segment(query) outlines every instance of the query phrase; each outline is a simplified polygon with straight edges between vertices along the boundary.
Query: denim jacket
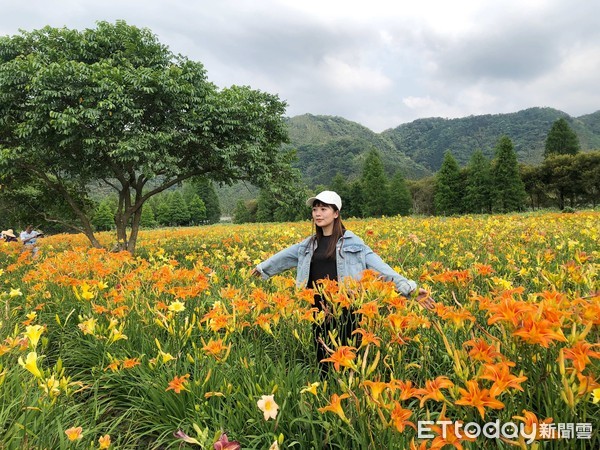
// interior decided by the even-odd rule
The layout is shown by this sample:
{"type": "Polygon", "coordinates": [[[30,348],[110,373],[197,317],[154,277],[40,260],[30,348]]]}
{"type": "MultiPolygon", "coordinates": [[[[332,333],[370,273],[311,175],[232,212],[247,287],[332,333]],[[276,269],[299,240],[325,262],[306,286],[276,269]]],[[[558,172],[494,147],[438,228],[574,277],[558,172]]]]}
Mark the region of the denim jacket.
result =
{"type": "MultiPolygon", "coordinates": [[[[362,276],[362,272],[368,268],[381,274],[382,278],[387,281],[393,281],[397,291],[406,297],[417,288],[416,283],[398,274],[364,243],[363,240],[350,231],[346,230],[343,237],[337,242],[336,259],[338,282],[347,276],[359,280],[362,276]]],[[[261,272],[263,280],[289,269],[297,267],[296,284],[298,288],[306,287],[309,276],[312,257],[316,246],[316,241],[312,236],[299,243],[291,246],[279,252],[267,260],[259,264],[256,268],[261,272]]]]}

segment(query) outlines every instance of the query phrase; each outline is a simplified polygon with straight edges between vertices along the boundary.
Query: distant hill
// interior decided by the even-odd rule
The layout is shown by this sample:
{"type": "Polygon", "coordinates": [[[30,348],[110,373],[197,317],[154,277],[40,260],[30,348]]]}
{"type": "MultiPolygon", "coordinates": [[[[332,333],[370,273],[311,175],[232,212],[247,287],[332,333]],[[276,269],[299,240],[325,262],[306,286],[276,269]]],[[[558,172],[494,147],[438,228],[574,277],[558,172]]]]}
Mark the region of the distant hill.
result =
{"type": "Polygon", "coordinates": [[[296,165],[301,171],[305,180],[310,187],[319,184],[327,184],[338,172],[350,179],[358,177],[362,171],[363,162],[369,150],[373,147],[380,152],[388,174],[393,175],[398,169],[409,178],[420,178],[431,173],[430,171],[398,150],[387,136],[378,134],[359,124],[340,117],[320,116],[306,114],[288,119],[289,134],[291,142],[288,147],[297,149],[298,162],[296,165]]]}
{"type": "Polygon", "coordinates": [[[546,137],[549,130],[554,122],[561,117],[565,118],[578,135],[583,150],[600,149],[600,111],[574,119],[562,111],[550,108],[531,108],[514,113],[473,116],[455,119],[430,118],[417,120],[383,132],[381,135],[388,138],[394,145],[398,152],[409,157],[417,163],[432,171],[437,171],[441,165],[445,151],[450,150],[461,165],[465,165],[474,151],[480,148],[489,159],[493,156],[493,150],[499,138],[504,135],[509,136],[514,144],[519,161],[530,164],[538,164],[542,162],[546,137]]]}

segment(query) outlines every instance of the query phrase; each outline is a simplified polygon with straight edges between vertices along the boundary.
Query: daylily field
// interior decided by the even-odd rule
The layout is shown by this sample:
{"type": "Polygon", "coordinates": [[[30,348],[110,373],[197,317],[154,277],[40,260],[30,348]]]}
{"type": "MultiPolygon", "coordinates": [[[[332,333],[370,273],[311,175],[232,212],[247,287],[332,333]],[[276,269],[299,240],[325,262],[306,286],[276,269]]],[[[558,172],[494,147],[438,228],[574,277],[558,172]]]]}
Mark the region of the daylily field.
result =
{"type": "MultiPolygon", "coordinates": [[[[333,333],[326,378],[319,377],[311,323],[330,319],[313,311],[313,292],[294,288],[294,270],[264,282],[249,275],[255,264],[311,233],[310,223],[231,225],[142,231],[136,256],[91,249],[82,236],[58,235],[41,239],[38,259],[22,252],[19,244],[0,243],[0,449],[114,448],[297,449],[570,448],[585,449],[600,448],[600,285],[600,211],[569,214],[548,213],[450,218],[394,218],[347,221],[345,225],[364,239],[386,262],[430,291],[438,306],[432,312],[395,293],[392,286],[367,273],[362,282],[324,288],[334,315],[351,306],[360,321],[354,346],[338,344],[333,333]],[[529,444],[521,434],[471,438],[452,427],[429,425],[429,437],[418,437],[418,421],[516,423],[533,436],[529,444]]],[[[109,248],[113,236],[107,233],[99,237],[109,248]]]]}

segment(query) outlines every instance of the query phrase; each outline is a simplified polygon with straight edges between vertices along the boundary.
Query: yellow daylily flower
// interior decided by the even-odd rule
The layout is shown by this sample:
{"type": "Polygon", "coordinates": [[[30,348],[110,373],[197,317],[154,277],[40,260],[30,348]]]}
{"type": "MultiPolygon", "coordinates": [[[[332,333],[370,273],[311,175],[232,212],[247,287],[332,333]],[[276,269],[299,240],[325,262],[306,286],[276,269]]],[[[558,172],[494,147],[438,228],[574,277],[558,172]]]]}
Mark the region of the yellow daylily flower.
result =
{"type": "Polygon", "coordinates": [[[600,402],[600,388],[597,388],[592,391],[593,395],[593,403],[596,404],[600,402]]]}
{"type": "Polygon", "coordinates": [[[39,325],[34,325],[32,326],[27,326],[24,334],[28,339],[32,348],[35,349],[44,330],[44,327],[39,325]]]}
{"type": "Polygon", "coordinates": [[[99,449],[107,449],[110,447],[111,443],[111,439],[110,435],[106,434],[98,439],[99,447],[99,449]]]}
{"type": "Polygon", "coordinates": [[[84,321],[79,324],[78,325],[79,329],[82,331],[84,335],[89,335],[87,334],[94,335],[95,333],[95,328],[97,323],[97,319],[93,318],[84,321]]]}
{"type": "Polygon", "coordinates": [[[310,384],[306,387],[303,388],[300,392],[300,393],[304,393],[308,392],[316,396],[317,396],[317,389],[320,384],[320,382],[315,382],[311,384],[310,384]]]}
{"type": "Polygon", "coordinates": [[[42,378],[42,373],[37,366],[37,361],[38,357],[36,352],[30,352],[27,356],[25,362],[23,361],[22,357],[19,357],[18,362],[21,366],[30,372],[38,378],[42,378]]]}
{"type": "Polygon", "coordinates": [[[59,381],[55,379],[54,375],[40,383],[40,387],[49,397],[53,398],[57,397],[60,393],[60,385],[59,381]]]}
{"type": "Polygon", "coordinates": [[[168,310],[174,312],[180,312],[185,310],[185,304],[180,301],[175,301],[169,305],[168,310]]]}

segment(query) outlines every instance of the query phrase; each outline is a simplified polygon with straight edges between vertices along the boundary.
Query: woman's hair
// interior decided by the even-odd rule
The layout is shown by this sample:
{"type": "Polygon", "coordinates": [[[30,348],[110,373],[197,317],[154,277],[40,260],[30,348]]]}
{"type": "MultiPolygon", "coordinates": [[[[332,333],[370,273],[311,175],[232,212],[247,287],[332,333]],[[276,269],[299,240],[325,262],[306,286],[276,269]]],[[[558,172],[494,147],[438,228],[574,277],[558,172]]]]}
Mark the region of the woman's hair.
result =
{"type": "MultiPolygon", "coordinates": [[[[326,253],[327,258],[331,259],[335,257],[336,245],[339,239],[343,237],[345,230],[346,230],[342,222],[341,218],[341,214],[337,214],[339,215],[334,220],[332,233],[326,253]]],[[[322,227],[315,224],[315,237],[318,246],[320,241],[323,236],[323,232],[322,227]]],[[[322,206],[331,207],[335,211],[339,211],[337,206],[330,204],[324,203],[319,200],[315,200],[313,203],[313,207],[318,206],[322,206]]]]}

